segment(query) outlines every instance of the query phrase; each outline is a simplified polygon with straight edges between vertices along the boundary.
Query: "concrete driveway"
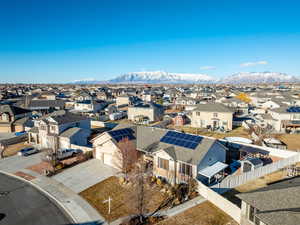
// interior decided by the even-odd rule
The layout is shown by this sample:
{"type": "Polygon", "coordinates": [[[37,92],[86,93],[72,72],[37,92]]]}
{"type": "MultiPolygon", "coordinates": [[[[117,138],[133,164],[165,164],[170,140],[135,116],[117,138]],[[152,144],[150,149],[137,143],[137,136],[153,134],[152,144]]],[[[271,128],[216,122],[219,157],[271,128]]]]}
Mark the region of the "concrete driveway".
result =
{"type": "Polygon", "coordinates": [[[0,170],[10,173],[16,173],[16,172],[28,167],[39,163],[42,161],[41,158],[43,153],[37,153],[39,154],[35,154],[28,156],[19,156],[17,155],[5,158],[0,160],[0,170]]]}
{"type": "Polygon", "coordinates": [[[96,159],[92,159],[85,162],[75,166],[67,169],[51,178],[63,184],[75,192],[78,193],[104,180],[111,176],[115,176],[118,171],[113,168],[103,164],[100,160],[96,159]]]}

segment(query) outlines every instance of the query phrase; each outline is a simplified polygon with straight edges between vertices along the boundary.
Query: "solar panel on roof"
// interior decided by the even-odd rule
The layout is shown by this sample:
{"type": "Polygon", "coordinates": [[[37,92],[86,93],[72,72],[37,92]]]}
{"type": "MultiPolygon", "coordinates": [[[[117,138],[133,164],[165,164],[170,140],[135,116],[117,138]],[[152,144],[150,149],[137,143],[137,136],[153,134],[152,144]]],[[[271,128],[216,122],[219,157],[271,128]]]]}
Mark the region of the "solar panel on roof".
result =
{"type": "Polygon", "coordinates": [[[293,107],[289,107],[287,110],[287,112],[294,112],[299,113],[300,111],[300,107],[296,106],[291,106],[293,107]]]}
{"type": "Polygon", "coordinates": [[[125,138],[129,138],[127,139],[132,140],[136,138],[133,135],[133,130],[132,130],[129,128],[124,128],[124,129],[112,131],[107,132],[118,142],[125,138]]]}
{"type": "Polygon", "coordinates": [[[168,131],[164,137],[162,137],[160,141],[165,143],[179,146],[192,149],[195,149],[201,141],[202,139],[202,137],[194,135],[181,133],[172,131],[168,131]]]}

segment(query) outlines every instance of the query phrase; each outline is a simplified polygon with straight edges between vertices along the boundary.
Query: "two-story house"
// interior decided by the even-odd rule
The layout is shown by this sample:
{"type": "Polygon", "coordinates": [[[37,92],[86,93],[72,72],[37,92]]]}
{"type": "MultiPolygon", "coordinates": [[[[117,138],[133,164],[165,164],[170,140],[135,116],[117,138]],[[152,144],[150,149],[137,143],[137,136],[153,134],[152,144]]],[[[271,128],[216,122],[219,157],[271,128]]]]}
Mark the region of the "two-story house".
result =
{"type": "Polygon", "coordinates": [[[138,118],[142,117],[147,118],[150,122],[163,120],[162,119],[164,114],[164,109],[162,105],[157,104],[150,102],[152,103],[143,104],[135,105],[137,106],[128,107],[128,119],[133,121],[137,121],[138,118]]]}
{"type": "Polygon", "coordinates": [[[87,145],[87,139],[90,134],[90,119],[79,115],[68,112],[64,110],[60,110],[62,111],[57,111],[50,114],[46,115],[35,121],[35,126],[28,132],[29,138],[29,143],[36,145],[39,149],[43,149],[52,148],[50,149],[59,148],[70,148],[72,144],[84,146],[87,145]]]}
{"type": "Polygon", "coordinates": [[[272,109],[269,110],[269,114],[272,116],[273,120],[271,125],[272,125],[277,132],[295,131],[296,130],[300,129],[300,107],[296,106],[290,106],[292,107],[287,106],[283,106],[278,108],[272,109]]]}
{"type": "Polygon", "coordinates": [[[29,118],[30,114],[31,116],[31,111],[29,110],[18,107],[11,105],[0,105],[0,132],[4,132],[6,133],[13,132],[17,132],[24,131],[24,125],[29,118]]]}
{"type": "Polygon", "coordinates": [[[200,104],[192,111],[191,120],[191,125],[192,127],[201,128],[210,128],[214,130],[216,129],[231,130],[232,130],[233,111],[227,107],[222,104],[218,103],[214,103],[216,104],[200,104]]]}

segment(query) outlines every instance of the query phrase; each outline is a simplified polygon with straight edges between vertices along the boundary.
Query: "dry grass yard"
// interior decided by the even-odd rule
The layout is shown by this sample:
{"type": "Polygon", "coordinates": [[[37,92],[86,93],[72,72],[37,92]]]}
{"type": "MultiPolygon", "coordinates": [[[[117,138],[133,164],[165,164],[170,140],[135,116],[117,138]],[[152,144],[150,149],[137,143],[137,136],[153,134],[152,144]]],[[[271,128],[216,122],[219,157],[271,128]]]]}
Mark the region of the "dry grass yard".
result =
{"type": "Polygon", "coordinates": [[[4,157],[8,157],[16,154],[22,149],[26,147],[31,147],[31,145],[25,142],[21,142],[23,143],[12,144],[14,145],[9,145],[4,151],[4,157]]]}
{"type": "Polygon", "coordinates": [[[211,203],[207,201],[199,205],[193,207],[179,214],[172,217],[166,219],[156,224],[159,225],[230,225],[237,225],[237,224],[234,220],[221,210],[211,203]]]}
{"type": "Polygon", "coordinates": [[[286,144],[287,144],[288,150],[300,150],[300,134],[280,134],[282,135],[277,135],[277,138],[282,141],[286,144]]]}
{"type": "Polygon", "coordinates": [[[250,138],[250,136],[247,130],[242,127],[240,127],[236,128],[229,132],[225,133],[208,131],[201,129],[194,128],[186,126],[182,126],[184,127],[172,127],[179,131],[183,131],[187,133],[189,133],[206,136],[213,137],[219,139],[221,139],[225,137],[239,137],[250,138]]]}
{"type": "MultiPolygon", "coordinates": [[[[128,216],[136,213],[135,207],[132,207],[132,197],[136,191],[132,185],[121,185],[117,177],[111,177],[87,189],[79,194],[90,203],[105,219],[109,221],[113,221],[119,218],[128,216]],[[108,214],[108,204],[102,202],[107,199],[108,199],[109,195],[112,199],[111,204],[111,214],[108,214]]],[[[147,210],[151,211],[157,208],[160,204],[167,196],[159,191],[159,187],[151,186],[147,191],[150,200],[147,206],[147,210]]]]}

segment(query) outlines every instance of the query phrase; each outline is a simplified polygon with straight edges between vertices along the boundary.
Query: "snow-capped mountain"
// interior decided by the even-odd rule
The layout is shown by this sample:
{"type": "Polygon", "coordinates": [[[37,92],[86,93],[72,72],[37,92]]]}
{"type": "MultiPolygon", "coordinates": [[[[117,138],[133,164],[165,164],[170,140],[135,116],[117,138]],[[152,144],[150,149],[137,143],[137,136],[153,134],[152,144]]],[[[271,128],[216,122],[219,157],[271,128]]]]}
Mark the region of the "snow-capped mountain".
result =
{"type": "Polygon", "coordinates": [[[268,83],[287,82],[299,82],[299,78],[294,77],[294,76],[283,73],[269,72],[241,72],[225,77],[219,82],[224,83],[234,84],[247,83],[268,83]]]}
{"type": "Polygon", "coordinates": [[[161,71],[155,71],[151,72],[135,72],[124,74],[114,79],[108,81],[111,83],[174,83],[212,83],[216,81],[214,78],[205,74],[199,74],[177,73],[172,73],[161,71]]]}
{"type": "Polygon", "coordinates": [[[90,79],[76,80],[69,83],[74,84],[92,84],[115,83],[150,83],[155,84],[159,83],[164,84],[193,84],[191,83],[200,84],[223,83],[233,84],[250,83],[265,83],[294,82],[300,82],[300,79],[297,77],[283,73],[271,72],[242,72],[227,76],[222,79],[217,79],[211,76],[204,74],[175,73],[170,73],[162,71],[154,71],[150,72],[133,72],[124,74],[117,77],[113,79],[105,81],[101,81],[94,79],[90,79]]]}

